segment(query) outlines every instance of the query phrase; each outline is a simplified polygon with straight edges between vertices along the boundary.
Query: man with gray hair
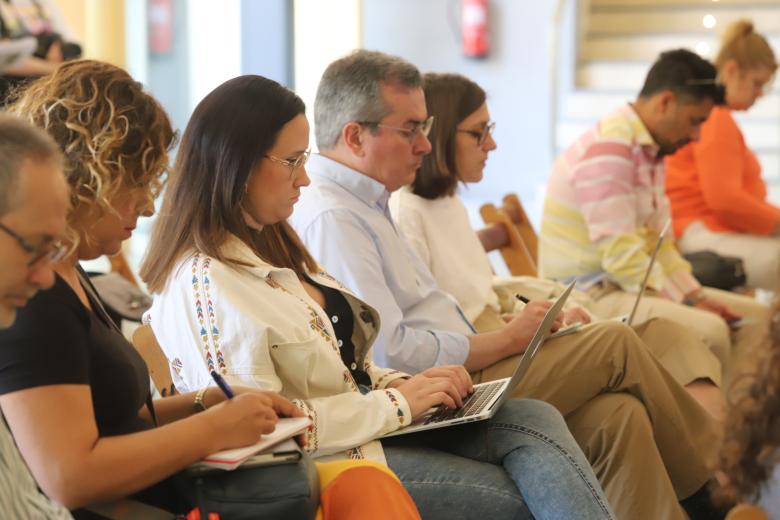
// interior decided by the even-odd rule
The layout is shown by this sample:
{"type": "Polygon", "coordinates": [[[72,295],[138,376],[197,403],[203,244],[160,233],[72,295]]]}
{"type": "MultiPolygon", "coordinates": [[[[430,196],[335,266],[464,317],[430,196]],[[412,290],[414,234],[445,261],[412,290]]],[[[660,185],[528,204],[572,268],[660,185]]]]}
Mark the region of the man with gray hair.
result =
{"type": "MultiPolygon", "coordinates": [[[[53,263],[62,257],[65,251],[59,239],[64,233],[69,202],[69,190],[62,171],[62,159],[58,146],[49,136],[28,123],[7,115],[0,115],[0,328],[6,328],[13,323],[17,308],[23,306],[38,290],[50,287],[54,283],[53,263]]],[[[3,518],[29,518],[68,519],[73,518],[68,511],[42,494],[20,454],[4,419],[0,413],[0,508],[3,518]]]]}
{"type": "MultiPolygon", "coordinates": [[[[358,51],[331,64],[323,74],[314,105],[315,135],[320,154],[311,157],[307,170],[312,180],[289,220],[316,259],[358,296],[378,310],[383,324],[373,347],[377,363],[410,373],[428,373],[440,365],[463,364],[478,381],[510,376],[551,303],[531,302],[500,330],[478,334],[452,296],[438,288],[431,273],[395,229],[387,204],[391,193],[412,182],[425,154],[432,149],[426,135],[434,122],[428,117],[420,73],[403,59],[376,52],[358,51]]],[[[552,339],[538,352],[531,370],[525,375],[514,395],[545,400],[560,410],[595,471],[619,517],[685,519],[677,498],[693,496],[711,477],[705,462],[714,453],[717,428],[713,420],[660,365],[632,329],[614,321],[591,324],[568,336],[552,339]]],[[[404,481],[404,469],[395,463],[394,468],[404,481]]]]}

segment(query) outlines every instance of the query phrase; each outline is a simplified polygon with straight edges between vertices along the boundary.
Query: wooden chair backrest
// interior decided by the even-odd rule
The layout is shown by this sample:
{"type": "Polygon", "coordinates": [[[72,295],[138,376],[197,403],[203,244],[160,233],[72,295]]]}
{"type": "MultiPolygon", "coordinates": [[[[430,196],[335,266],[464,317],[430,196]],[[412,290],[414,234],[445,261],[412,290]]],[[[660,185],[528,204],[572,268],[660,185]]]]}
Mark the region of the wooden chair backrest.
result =
{"type": "Polygon", "coordinates": [[[157,341],[152,329],[149,325],[142,325],[138,327],[133,335],[132,342],[136,349],[144,360],[149,370],[153,382],[162,396],[168,396],[176,393],[170,372],[168,361],[157,341]]]}
{"type": "Polygon", "coordinates": [[[499,250],[511,274],[515,276],[527,275],[536,276],[537,272],[536,263],[532,254],[526,246],[523,239],[515,225],[503,209],[499,209],[494,205],[489,203],[480,207],[480,214],[487,227],[479,231],[478,235],[486,251],[499,250]]]}
{"type": "Polygon", "coordinates": [[[502,208],[513,223],[518,231],[535,264],[538,262],[538,236],[517,195],[511,193],[504,196],[502,200],[502,208]]]}

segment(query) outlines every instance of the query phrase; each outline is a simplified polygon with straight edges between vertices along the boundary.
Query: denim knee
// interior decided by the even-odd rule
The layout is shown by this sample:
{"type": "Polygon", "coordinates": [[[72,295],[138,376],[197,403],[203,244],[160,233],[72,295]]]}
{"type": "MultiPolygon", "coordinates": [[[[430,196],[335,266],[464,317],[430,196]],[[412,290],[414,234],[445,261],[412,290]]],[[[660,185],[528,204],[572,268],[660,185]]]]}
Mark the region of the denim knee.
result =
{"type": "Polygon", "coordinates": [[[494,416],[492,422],[507,423],[535,430],[553,437],[558,432],[569,432],[563,417],[555,407],[543,401],[524,398],[513,398],[504,403],[502,407],[494,416]]]}

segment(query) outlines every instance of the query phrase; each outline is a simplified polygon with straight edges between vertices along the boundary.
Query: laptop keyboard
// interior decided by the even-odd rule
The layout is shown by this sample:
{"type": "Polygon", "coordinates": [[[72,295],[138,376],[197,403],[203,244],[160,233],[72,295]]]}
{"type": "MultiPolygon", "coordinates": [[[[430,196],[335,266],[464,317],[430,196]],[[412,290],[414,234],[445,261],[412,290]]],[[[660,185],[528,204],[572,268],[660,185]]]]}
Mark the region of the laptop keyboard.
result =
{"type": "Polygon", "coordinates": [[[462,407],[455,409],[451,409],[441,406],[426,420],[424,424],[430,424],[477,414],[481,412],[485,406],[502,387],[504,383],[502,379],[477,387],[472,395],[467,398],[462,407]]]}

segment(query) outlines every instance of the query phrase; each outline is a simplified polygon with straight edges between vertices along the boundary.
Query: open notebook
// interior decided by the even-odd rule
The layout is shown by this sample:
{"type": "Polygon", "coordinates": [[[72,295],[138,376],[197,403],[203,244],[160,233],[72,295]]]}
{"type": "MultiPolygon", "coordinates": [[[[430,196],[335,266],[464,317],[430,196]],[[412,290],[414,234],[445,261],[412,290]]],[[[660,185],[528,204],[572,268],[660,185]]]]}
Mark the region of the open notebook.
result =
{"type": "Polygon", "coordinates": [[[223,450],[210,455],[189,467],[190,471],[200,471],[214,469],[232,470],[245,463],[255,465],[270,465],[299,459],[301,453],[297,445],[291,438],[307,429],[311,425],[311,421],[308,417],[280,418],[273,433],[265,435],[256,443],[246,447],[223,450]]]}

